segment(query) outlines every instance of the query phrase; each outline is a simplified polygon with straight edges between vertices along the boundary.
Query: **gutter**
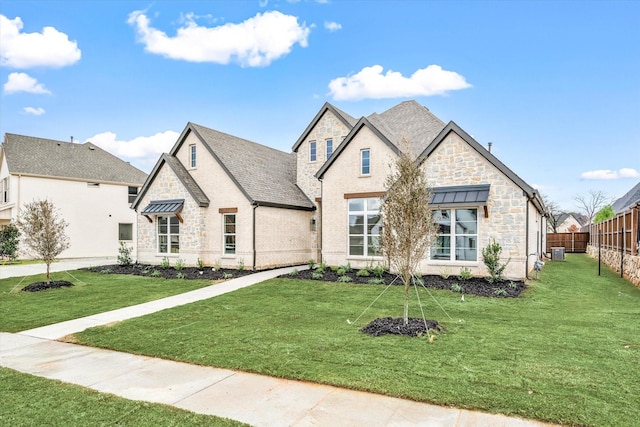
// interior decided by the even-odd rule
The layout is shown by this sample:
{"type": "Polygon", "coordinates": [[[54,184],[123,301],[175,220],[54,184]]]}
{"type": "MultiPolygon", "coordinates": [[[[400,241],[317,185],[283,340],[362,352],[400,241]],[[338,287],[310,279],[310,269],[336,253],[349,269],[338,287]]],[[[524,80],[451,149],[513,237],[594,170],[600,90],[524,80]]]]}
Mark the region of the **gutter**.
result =
{"type": "Polygon", "coordinates": [[[256,271],[257,256],[256,249],[256,209],[260,206],[258,202],[253,202],[252,219],[252,271],[256,271]]]}

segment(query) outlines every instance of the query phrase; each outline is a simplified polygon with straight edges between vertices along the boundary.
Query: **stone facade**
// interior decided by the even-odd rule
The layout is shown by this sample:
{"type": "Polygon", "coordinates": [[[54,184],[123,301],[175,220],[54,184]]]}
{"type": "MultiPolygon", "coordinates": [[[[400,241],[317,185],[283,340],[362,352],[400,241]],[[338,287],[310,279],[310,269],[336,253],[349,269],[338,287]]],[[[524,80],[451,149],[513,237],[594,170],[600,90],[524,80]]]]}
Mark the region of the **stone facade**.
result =
{"type": "MultiPolygon", "coordinates": [[[[487,205],[488,215],[486,219],[482,207],[478,211],[478,262],[426,261],[423,265],[423,269],[435,273],[445,271],[450,274],[458,274],[461,267],[468,267],[474,275],[483,276],[488,274],[481,258],[481,249],[487,246],[494,238],[502,247],[502,256],[505,262],[511,259],[504,275],[511,278],[521,278],[525,276],[525,265],[528,254],[541,253],[542,243],[544,236],[541,216],[523,194],[523,190],[514,183],[497,168],[457,135],[452,131],[423,163],[422,167],[431,186],[436,187],[467,185],[490,184],[490,192],[487,205]],[[529,209],[529,239],[526,233],[527,211],[529,209]]],[[[530,260],[529,271],[536,258],[532,256],[530,260]]]]}
{"type": "MultiPolygon", "coordinates": [[[[633,256],[625,253],[623,264],[623,276],[637,287],[640,287],[640,256],[633,256]]],[[[618,251],[606,249],[601,249],[601,259],[603,263],[616,272],[620,273],[622,254],[618,251]]],[[[598,259],[598,246],[587,245],[587,254],[594,259],[598,259]]]]}

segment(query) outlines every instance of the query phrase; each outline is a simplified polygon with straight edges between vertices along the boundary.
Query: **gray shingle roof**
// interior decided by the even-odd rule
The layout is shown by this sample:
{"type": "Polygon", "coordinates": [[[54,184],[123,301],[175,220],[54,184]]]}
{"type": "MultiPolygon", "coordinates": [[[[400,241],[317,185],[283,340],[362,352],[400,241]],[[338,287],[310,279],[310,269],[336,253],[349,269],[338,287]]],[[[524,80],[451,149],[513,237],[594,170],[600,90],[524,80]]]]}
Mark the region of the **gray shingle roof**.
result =
{"type": "Polygon", "coordinates": [[[147,174],[89,142],[80,144],[7,133],[2,144],[9,172],[13,174],[23,174],[75,179],[91,181],[121,183],[141,185],[145,181],[147,174]]]}
{"type": "MultiPolygon", "coordinates": [[[[237,137],[195,124],[189,122],[189,126],[209,149],[211,153],[252,203],[264,205],[308,209],[313,209],[316,207],[296,184],[296,153],[287,153],[237,137]]],[[[173,155],[179,148],[179,144],[172,151],[173,155]]]]}
{"type": "Polygon", "coordinates": [[[401,103],[380,114],[375,113],[367,117],[371,123],[375,126],[392,142],[400,149],[404,150],[400,143],[403,137],[409,142],[413,156],[416,157],[423,152],[428,145],[438,134],[445,126],[444,122],[434,115],[425,107],[413,100],[401,102],[401,103]]]}
{"type": "Polygon", "coordinates": [[[629,209],[634,205],[640,201],[640,181],[632,189],[620,198],[615,201],[612,206],[615,213],[620,213],[629,209]]]}

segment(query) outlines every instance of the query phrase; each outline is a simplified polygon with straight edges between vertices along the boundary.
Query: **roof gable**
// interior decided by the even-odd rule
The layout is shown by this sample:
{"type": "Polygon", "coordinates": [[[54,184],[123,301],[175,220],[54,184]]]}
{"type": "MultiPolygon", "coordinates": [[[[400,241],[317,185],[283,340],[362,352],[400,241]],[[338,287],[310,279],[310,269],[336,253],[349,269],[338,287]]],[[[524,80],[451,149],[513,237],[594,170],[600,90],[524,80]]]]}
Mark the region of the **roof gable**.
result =
{"type": "Polygon", "coordinates": [[[318,123],[326,112],[332,112],[349,130],[356,124],[358,120],[332,105],[327,102],[325,103],[310,123],[305,129],[302,134],[295,143],[292,148],[292,152],[296,152],[312,130],[318,123]]]}
{"type": "Polygon", "coordinates": [[[131,206],[133,209],[137,209],[140,203],[144,197],[151,185],[155,180],[162,167],[167,164],[200,207],[205,207],[209,206],[210,200],[179,160],[176,158],[164,153],[157,162],[144,184],[141,190],[131,206]]]}
{"type": "Polygon", "coordinates": [[[6,133],[2,146],[9,173],[93,181],[140,185],[146,180],[147,174],[90,142],[79,144],[14,134],[6,133]]]}
{"type": "Polygon", "coordinates": [[[383,142],[393,150],[396,154],[400,155],[400,149],[382,132],[366,118],[362,117],[351,130],[327,161],[321,167],[316,174],[317,179],[322,179],[323,175],[327,171],[358,133],[365,127],[369,129],[383,142]]]}
{"type": "Polygon", "coordinates": [[[497,158],[454,122],[450,121],[435,138],[425,149],[416,160],[418,164],[422,164],[446,138],[451,132],[455,133],[464,141],[515,184],[533,201],[539,212],[544,212],[544,204],[539,193],[512,171],[497,158]]]}

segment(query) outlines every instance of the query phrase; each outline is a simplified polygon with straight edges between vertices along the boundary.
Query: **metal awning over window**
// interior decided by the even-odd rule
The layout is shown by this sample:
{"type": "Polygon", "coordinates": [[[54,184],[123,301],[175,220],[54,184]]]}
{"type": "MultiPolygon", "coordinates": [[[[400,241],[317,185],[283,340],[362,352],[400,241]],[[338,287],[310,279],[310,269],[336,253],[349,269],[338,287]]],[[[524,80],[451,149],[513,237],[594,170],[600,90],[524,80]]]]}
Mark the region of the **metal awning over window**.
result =
{"type": "Polygon", "coordinates": [[[179,214],[183,208],[184,204],[184,199],[172,199],[170,200],[165,200],[151,201],[143,210],[141,214],[147,217],[151,221],[150,215],[176,215],[182,223],[182,219],[179,214]]]}
{"type": "Polygon", "coordinates": [[[485,217],[488,217],[487,203],[489,195],[490,185],[488,184],[480,185],[453,186],[433,188],[433,193],[430,202],[431,205],[439,207],[449,207],[454,208],[458,206],[485,206],[485,217]]]}

